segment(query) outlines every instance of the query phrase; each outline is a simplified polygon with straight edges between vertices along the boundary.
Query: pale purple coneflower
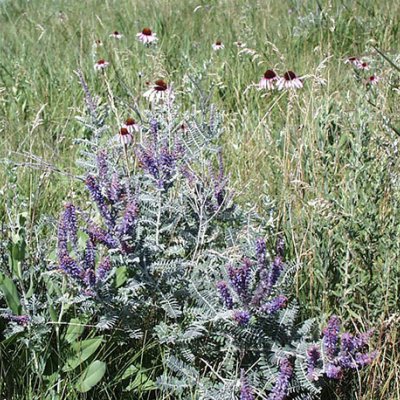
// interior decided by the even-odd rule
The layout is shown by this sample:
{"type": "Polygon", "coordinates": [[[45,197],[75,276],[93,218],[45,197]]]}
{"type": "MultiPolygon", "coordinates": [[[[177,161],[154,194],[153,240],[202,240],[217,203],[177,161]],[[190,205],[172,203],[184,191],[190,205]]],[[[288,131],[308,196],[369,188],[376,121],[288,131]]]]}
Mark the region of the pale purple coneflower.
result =
{"type": "Polygon", "coordinates": [[[131,133],[128,128],[124,127],[121,127],[119,131],[119,138],[120,142],[124,145],[127,145],[131,143],[133,139],[133,137],[131,133]]]}
{"type": "Polygon", "coordinates": [[[212,46],[213,50],[217,51],[225,48],[224,44],[219,40],[216,41],[216,42],[212,44],[212,46]]]}
{"type": "Polygon", "coordinates": [[[362,64],[361,60],[357,57],[350,57],[346,59],[345,64],[350,64],[357,68],[362,64]]]}
{"type": "Polygon", "coordinates": [[[140,32],[136,35],[139,41],[140,41],[145,44],[150,44],[157,41],[158,39],[156,36],[156,35],[151,29],[146,27],[140,32]]]}
{"type": "Polygon", "coordinates": [[[246,43],[244,43],[240,41],[236,41],[235,43],[234,41],[234,45],[239,48],[243,48],[246,47],[246,43]]]}
{"type": "Polygon", "coordinates": [[[127,118],[125,122],[122,127],[127,129],[130,134],[132,134],[135,132],[139,132],[140,128],[139,126],[133,118],[127,118]]]}
{"type": "Polygon", "coordinates": [[[368,85],[373,85],[371,86],[377,85],[381,78],[380,77],[375,75],[371,75],[371,76],[367,78],[366,83],[368,85]]]}
{"type": "Polygon", "coordinates": [[[277,83],[277,87],[279,90],[288,89],[299,89],[303,87],[303,83],[300,77],[296,77],[298,76],[292,71],[288,71],[281,77],[280,77],[277,83]]]}
{"type": "Polygon", "coordinates": [[[103,43],[100,39],[96,39],[93,43],[93,47],[97,48],[103,46],[103,43]]]}
{"type": "Polygon", "coordinates": [[[94,66],[95,70],[99,70],[97,71],[103,70],[109,66],[109,62],[108,62],[103,59],[101,59],[97,61],[94,66]]]}
{"type": "Polygon", "coordinates": [[[360,62],[357,66],[358,69],[365,70],[369,70],[370,68],[370,67],[369,63],[365,62],[366,61],[362,62],[360,60],[360,62]]]}
{"type": "Polygon", "coordinates": [[[260,90],[263,89],[271,90],[275,88],[276,86],[277,81],[280,79],[276,73],[272,70],[266,70],[264,74],[262,79],[260,81],[258,86],[260,90]]]}
{"type": "Polygon", "coordinates": [[[115,31],[109,35],[111,37],[119,40],[120,39],[124,36],[120,33],[121,32],[115,31]]]}
{"type": "Polygon", "coordinates": [[[142,95],[147,98],[151,101],[155,101],[157,102],[161,100],[164,100],[169,97],[172,97],[172,89],[164,80],[160,79],[159,79],[152,84],[149,90],[148,90],[142,95]]]}

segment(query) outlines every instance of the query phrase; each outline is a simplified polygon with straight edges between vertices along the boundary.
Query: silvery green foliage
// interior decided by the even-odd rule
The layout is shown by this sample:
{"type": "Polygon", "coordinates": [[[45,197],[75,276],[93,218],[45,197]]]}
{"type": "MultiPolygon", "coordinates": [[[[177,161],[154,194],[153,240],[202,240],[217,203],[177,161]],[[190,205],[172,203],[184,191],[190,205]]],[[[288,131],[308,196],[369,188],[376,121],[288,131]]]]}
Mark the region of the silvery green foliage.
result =
{"type": "MultiPolygon", "coordinates": [[[[299,305],[291,299],[291,281],[297,267],[285,260],[283,239],[278,237],[276,247],[262,238],[274,236],[270,226],[254,213],[243,210],[234,200],[220,150],[215,144],[220,132],[220,119],[213,108],[182,116],[172,103],[154,107],[152,113],[144,114],[141,130],[130,145],[121,144],[118,138],[107,138],[99,131],[82,144],[83,177],[88,194],[88,202],[80,206],[67,202],[58,222],[57,257],[45,274],[47,287],[45,298],[57,315],[48,319],[84,325],[100,341],[107,336],[107,345],[114,348],[122,359],[127,347],[143,353],[141,365],[131,364],[123,374],[121,380],[133,369],[145,375],[149,369],[152,375],[147,389],[130,384],[129,390],[156,390],[163,395],[178,398],[239,398],[297,399],[319,398],[326,374],[340,379],[346,369],[356,369],[362,366],[349,359],[364,354],[367,341],[347,337],[341,341],[337,328],[327,328],[328,339],[321,341],[312,321],[297,325],[299,305]],[[158,351],[144,349],[141,344],[150,337],[158,351]]],[[[8,314],[11,323],[23,328],[30,327],[35,315],[20,315],[8,314]]],[[[79,342],[79,335],[70,330],[63,337],[67,343],[79,342]]],[[[60,376],[70,368],[68,362],[59,369],[60,376]]]]}

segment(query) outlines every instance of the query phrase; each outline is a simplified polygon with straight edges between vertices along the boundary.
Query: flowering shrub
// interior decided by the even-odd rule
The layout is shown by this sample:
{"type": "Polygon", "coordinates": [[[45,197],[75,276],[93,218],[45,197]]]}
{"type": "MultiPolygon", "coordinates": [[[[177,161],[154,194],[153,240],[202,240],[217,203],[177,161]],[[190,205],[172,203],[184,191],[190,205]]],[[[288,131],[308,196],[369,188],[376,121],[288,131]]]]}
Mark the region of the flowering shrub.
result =
{"type": "Polygon", "coordinates": [[[111,141],[102,147],[100,135],[94,135],[85,152],[87,170],[83,179],[91,202],[86,206],[67,202],[58,223],[56,258],[43,274],[44,291],[35,293],[41,304],[24,303],[22,307],[12,307],[22,286],[3,276],[3,293],[8,306],[3,311],[10,324],[9,337],[17,336],[20,343],[31,343],[33,331],[37,344],[56,336],[56,344],[35,372],[46,376],[49,391],[61,392],[61,385],[71,385],[81,392],[95,391],[106,373],[118,392],[122,387],[139,395],[149,391],[155,395],[178,398],[231,398],[238,395],[243,400],[266,398],[271,400],[319,398],[328,379],[339,380],[347,373],[358,369],[371,362],[374,356],[367,348],[369,333],[356,336],[340,332],[340,320],[332,316],[320,339],[313,320],[299,325],[297,315],[299,307],[293,300],[289,285],[297,267],[285,261],[284,240],[279,236],[274,251],[264,237],[271,237],[273,232],[264,225],[261,218],[235,204],[223,166],[221,151],[212,144],[219,132],[219,123],[214,111],[202,111],[197,118],[186,118],[182,129],[181,117],[169,98],[160,106],[154,105],[153,112],[142,126],[143,140],[111,141]],[[115,365],[106,348],[113,349],[122,361],[115,365]],[[4,290],[5,279],[12,290],[4,290]]]}

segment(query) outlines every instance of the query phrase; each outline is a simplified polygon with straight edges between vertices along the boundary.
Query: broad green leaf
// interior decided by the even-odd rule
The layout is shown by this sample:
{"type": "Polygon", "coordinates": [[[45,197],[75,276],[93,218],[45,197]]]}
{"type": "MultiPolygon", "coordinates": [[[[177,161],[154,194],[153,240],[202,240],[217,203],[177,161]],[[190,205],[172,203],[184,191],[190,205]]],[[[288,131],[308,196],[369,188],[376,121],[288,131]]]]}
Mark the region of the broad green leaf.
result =
{"type": "Polygon", "coordinates": [[[106,369],[106,363],[96,360],[90,364],[80,377],[76,386],[77,390],[83,393],[87,392],[91,389],[101,380],[105,373],[106,369]]]}
{"type": "Polygon", "coordinates": [[[0,273],[0,289],[3,293],[5,297],[8,306],[12,311],[15,315],[20,315],[21,309],[20,302],[18,294],[17,289],[13,281],[8,277],[0,273]]]}
{"type": "Polygon", "coordinates": [[[125,266],[121,266],[116,269],[115,282],[116,288],[118,288],[124,284],[126,282],[127,278],[127,267],[125,266]]]}
{"type": "Polygon", "coordinates": [[[66,364],[63,369],[65,371],[69,371],[74,369],[80,365],[86,360],[95,352],[102,342],[103,337],[96,337],[98,338],[89,339],[77,342],[72,344],[71,347],[74,351],[75,355],[67,360],[66,364]]]}
{"type": "Polygon", "coordinates": [[[86,321],[79,318],[72,318],[69,323],[70,324],[65,335],[65,340],[69,343],[73,343],[79,337],[80,337],[84,330],[86,321]]]}

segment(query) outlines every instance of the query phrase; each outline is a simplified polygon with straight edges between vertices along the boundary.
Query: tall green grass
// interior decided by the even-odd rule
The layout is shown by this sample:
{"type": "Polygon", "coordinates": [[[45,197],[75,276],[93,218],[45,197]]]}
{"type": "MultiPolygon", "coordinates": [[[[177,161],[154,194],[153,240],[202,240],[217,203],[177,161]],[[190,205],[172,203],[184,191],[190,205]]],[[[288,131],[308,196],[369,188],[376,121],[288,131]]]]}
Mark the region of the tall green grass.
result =
{"type": "Polygon", "coordinates": [[[400,1],[258,1],[254,0],[166,1],[28,1],[14,0],[0,3],[0,157],[14,162],[1,169],[2,213],[5,219],[10,206],[28,209],[32,224],[42,214],[57,215],[65,196],[79,196],[80,182],[30,159],[33,154],[63,171],[76,175],[74,138],[85,138],[85,131],[75,119],[83,109],[84,97],[74,70],[81,69],[93,94],[112,96],[115,103],[126,107],[126,115],[109,114],[110,136],[116,133],[120,120],[131,114],[145,104],[142,95],[147,82],[163,77],[174,84],[179,102],[189,111],[194,97],[209,96],[224,118],[223,153],[241,201],[263,210],[263,199],[267,196],[274,201],[280,231],[284,233],[290,248],[290,257],[304,265],[295,287],[300,300],[308,304],[308,316],[336,312],[346,317],[348,322],[377,327],[376,344],[382,351],[354,399],[400,399],[398,338],[400,273],[399,256],[399,166],[397,145],[400,127],[398,120],[399,71],[373,49],[378,47],[395,65],[400,65],[398,40],[400,1]],[[326,80],[326,85],[320,85],[312,78],[305,79],[305,87],[294,94],[276,93],[267,96],[248,86],[258,81],[266,68],[276,68],[281,74],[290,68],[300,75],[316,74],[326,80]],[[369,90],[362,80],[370,73],[355,74],[351,66],[343,64],[347,56],[364,56],[383,79],[376,88],[369,90]],[[156,49],[146,49],[134,36],[145,26],[150,26],[160,39],[156,49]],[[106,74],[111,88],[92,67],[99,57],[112,62],[106,74]],[[253,54],[240,54],[233,41],[243,41],[253,54]],[[225,49],[215,53],[210,46],[217,38],[225,42],[225,49]],[[125,34],[121,42],[108,37],[115,29],[125,34]],[[99,38],[105,44],[96,50],[92,43],[99,38]],[[15,191],[25,202],[14,203],[15,191]]]}

